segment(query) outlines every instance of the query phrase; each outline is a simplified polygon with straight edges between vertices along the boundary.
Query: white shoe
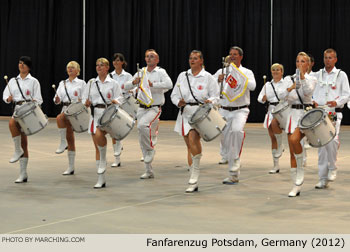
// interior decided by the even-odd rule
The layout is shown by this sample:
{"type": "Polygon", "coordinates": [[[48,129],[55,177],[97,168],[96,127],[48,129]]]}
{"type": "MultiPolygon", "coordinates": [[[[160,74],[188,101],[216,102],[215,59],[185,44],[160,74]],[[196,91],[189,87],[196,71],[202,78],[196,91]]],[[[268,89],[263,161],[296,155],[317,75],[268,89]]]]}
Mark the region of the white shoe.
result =
{"type": "Polygon", "coordinates": [[[153,160],[155,154],[155,150],[153,149],[154,150],[147,151],[147,152],[144,158],[144,162],[147,163],[151,163],[153,160]]]}
{"type": "Polygon", "coordinates": [[[269,173],[270,174],[274,174],[279,173],[280,169],[279,171],[279,168],[274,168],[270,170],[269,173]]]}
{"type": "Polygon", "coordinates": [[[74,168],[73,170],[70,168],[69,168],[64,172],[63,171],[62,175],[74,175],[74,168]]]}
{"type": "Polygon", "coordinates": [[[105,175],[103,174],[99,174],[98,176],[98,180],[94,187],[94,189],[100,189],[106,187],[106,182],[105,175]]]}
{"type": "Polygon", "coordinates": [[[291,191],[289,192],[288,197],[295,197],[300,195],[301,190],[301,186],[294,185],[291,191]]]}
{"type": "Polygon", "coordinates": [[[232,176],[225,178],[222,182],[223,184],[230,185],[237,184],[239,182],[238,175],[232,175],[232,176]]]}
{"type": "Polygon", "coordinates": [[[11,158],[9,162],[12,163],[16,162],[23,156],[24,152],[21,146],[21,137],[20,135],[18,136],[13,137],[14,144],[15,148],[15,151],[13,157],[11,158]]]}
{"type": "Polygon", "coordinates": [[[115,156],[115,161],[112,165],[111,163],[111,167],[120,167],[121,165],[120,156],[115,156]]]}
{"type": "Polygon", "coordinates": [[[329,170],[328,175],[328,180],[329,182],[333,182],[336,178],[337,176],[337,170],[329,170]]]}
{"type": "Polygon", "coordinates": [[[60,154],[64,152],[68,147],[67,143],[66,142],[62,142],[61,140],[61,143],[59,147],[58,148],[55,153],[58,154],[60,154]]]}
{"type": "Polygon", "coordinates": [[[285,145],[281,144],[280,148],[276,149],[276,153],[275,151],[274,156],[276,158],[280,158],[282,155],[284,151],[284,146],[285,145]]]}
{"type": "Polygon", "coordinates": [[[149,172],[149,171],[145,173],[140,176],[140,179],[153,179],[154,177],[154,176],[153,172],[149,172]]]}
{"type": "Polygon", "coordinates": [[[275,158],[273,157],[274,166],[273,169],[272,168],[269,172],[269,174],[274,174],[279,173],[279,158],[275,158]]]}
{"type": "Polygon", "coordinates": [[[228,160],[223,158],[219,161],[219,164],[228,164],[228,160]]]}
{"type": "Polygon", "coordinates": [[[10,160],[9,162],[11,163],[15,163],[16,162],[23,156],[24,152],[22,149],[22,152],[15,152],[13,156],[10,160]]]}
{"type": "Polygon", "coordinates": [[[198,184],[196,183],[194,184],[190,184],[188,188],[187,188],[185,192],[188,193],[193,193],[198,191],[198,184]]]}
{"type": "Polygon", "coordinates": [[[17,183],[26,183],[28,179],[27,170],[28,158],[26,158],[24,157],[20,159],[20,175],[16,181],[14,182],[17,183]]]}
{"type": "Polygon", "coordinates": [[[141,162],[144,162],[144,158],[143,155],[140,159],[141,162]]]}
{"type": "Polygon", "coordinates": [[[324,180],[320,180],[315,186],[315,189],[324,189],[328,188],[328,181],[324,180]]]}
{"type": "Polygon", "coordinates": [[[116,144],[113,144],[114,156],[120,156],[123,149],[123,147],[120,141],[117,141],[116,144]]]}
{"type": "Polygon", "coordinates": [[[306,141],[304,145],[305,150],[306,149],[310,149],[311,147],[308,141],[306,141]]]}

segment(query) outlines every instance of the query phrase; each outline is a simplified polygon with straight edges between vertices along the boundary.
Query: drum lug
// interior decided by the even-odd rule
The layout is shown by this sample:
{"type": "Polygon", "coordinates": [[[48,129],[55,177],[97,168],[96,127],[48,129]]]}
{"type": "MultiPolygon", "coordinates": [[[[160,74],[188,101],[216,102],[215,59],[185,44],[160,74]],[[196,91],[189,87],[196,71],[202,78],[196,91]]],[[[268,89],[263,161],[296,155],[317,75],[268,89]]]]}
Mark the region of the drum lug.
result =
{"type": "Polygon", "coordinates": [[[322,145],[320,139],[317,140],[318,144],[318,147],[322,147],[320,146],[322,145]]]}
{"type": "Polygon", "coordinates": [[[331,137],[335,136],[333,135],[335,134],[331,131],[329,132],[331,137]]]}
{"type": "Polygon", "coordinates": [[[134,126],[132,126],[127,123],[126,126],[130,128],[130,129],[134,126]]]}
{"type": "Polygon", "coordinates": [[[82,126],[83,125],[79,125],[81,130],[82,133],[84,130],[82,126]]]}
{"type": "Polygon", "coordinates": [[[215,127],[221,134],[222,131],[219,126],[215,126],[215,127]]]}

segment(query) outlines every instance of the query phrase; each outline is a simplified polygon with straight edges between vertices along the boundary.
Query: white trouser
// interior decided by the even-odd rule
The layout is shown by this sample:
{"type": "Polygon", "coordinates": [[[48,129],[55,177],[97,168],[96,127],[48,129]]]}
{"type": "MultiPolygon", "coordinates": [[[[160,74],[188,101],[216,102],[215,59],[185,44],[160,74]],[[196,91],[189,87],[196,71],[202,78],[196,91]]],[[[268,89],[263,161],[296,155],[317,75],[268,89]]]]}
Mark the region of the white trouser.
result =
{"type": "Polygon", "coordinates": [[[328,177],[328,171],[331,170],[335,170],[336,168],[336,164],[337,154],[339,147],[340,143],[339,138],[339,134],[342,117],[342,113],[337,113],[337,119],[335,127],[336,129],[336,135],[334,139],[331,142],[324,146],[319,148],[318,151],[318,160],[319,176],[320,180],[326,180],[328,177]]]}
{"type": "Polygon", "coordinates": [[[220,149],[220,153],[223,158],[229,161],[229,163],[233,163],[233,160],[238,159],[240,156],[243,145],[243,142],[245,137],[245,133],[243,130],[249,114],[249,108],[245,108],[239,110],[231,111],[220,109],[220,113],[226,120],[226,126],[222,134],[221,138],[220,149]]]}
{"type": "Polygon", "coordinates": [[[153,150],[157,142],[158,129],[159,119],[161,113],[161,109],[157,107],[153,107],[148,109],[140,108],[138,109],[137,116],[137,125],[139,136],[139,141],[143,156],[146,156],[147,152],[153,150]]]}

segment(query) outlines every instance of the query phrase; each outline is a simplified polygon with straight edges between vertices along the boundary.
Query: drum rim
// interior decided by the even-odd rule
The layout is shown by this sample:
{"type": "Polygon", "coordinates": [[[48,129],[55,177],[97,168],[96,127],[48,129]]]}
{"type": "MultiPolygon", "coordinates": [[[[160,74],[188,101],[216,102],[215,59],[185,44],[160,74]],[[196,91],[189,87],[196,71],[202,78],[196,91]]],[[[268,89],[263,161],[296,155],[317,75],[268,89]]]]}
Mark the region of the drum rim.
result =
{"type": "Polygon", "coordinates": [[[79,114],[83,112],[84,110],[87,111],[87,107],[82,103],[80,102],[76,102],[71,104],[70,104],[64,112],[65,115],[68,116],[72,116],[76,114],[78,115],[79,114]],[[83,105],[81,110],[78,111],[74,113],[67,113],[67,111],[69,107],[70,106],[74,104],[81,104],[83,105]]]}
{"type": "Polygon", "coordinates": [[[106,108],[101,116],[98,121],[98,124],[102,127],[104,127],[109,123],[115,118],[116,114],[115,112],[117,112],[119,108],[116,104],[112,104],[112,105],[106,108]],[[101,121],[103,117],[107,110],[109,110],[110,109],[114,109],[115,111],[114,113],[109,120],[108,120],[104,123],[102,125],[101,121]]]}
{"type": "Polygon", "coordinates": [[[303,126],[301,123],[303,118],[308,114],[313,113],[313,111],[321,111],[323,115],[322,116],[320,119],[322,119],[326,117],[327,117],[327,116],[326,112],[323,109],[315,108],[311,110],[304,114],[299,120],[298,125],[300,129],[312,129],[316,127],[321,124],[323,120],[320,120],[308,126],[303,126]]]}
{"type": "Polygon", "coordinates": [[[213,106],[207,103],[207,104],[200,105],[193,114],[188,122],[191,126],[195,124],[204,120],[213,108],[213,106]],[[192,119],[195,115],[198,109],[202,107],[204,107],[205,106],[211,108],[205,112],[207,113],[205,113],[199,118],[195,121],[192,120],[192,119]]]}
{"type": "MultiPolygon", "coordinates": [[[[288,109],[289,108],[291,108],[291,105],[287,103],[285,103],[285,106],[280,109],[281,110],[275,111],[275,109],[279,104],[275,106],[271,112],[271,114],[276,114],[284,111],[288,109]]],[[[284,103],[279,103],[282,104],[284,103]]]]}
{"type": "MultiPolygon", "coordinates": [[[[16,110],[15,110],[13,115],[15,119],[16,118],[21,118],[26,116],[30,113],[31,113],[32,110],[31,109],[29,110],[24,113],[20,115],[19,116],[16,112],[16,110]]],[[[31,105],[32,107],[30,108],[34,108],[38,107],[37,103],[30,101],[32,102],[26,102],[19,107],[19,109],[23,106],[27,104],[33,104],[31,105]]]]}

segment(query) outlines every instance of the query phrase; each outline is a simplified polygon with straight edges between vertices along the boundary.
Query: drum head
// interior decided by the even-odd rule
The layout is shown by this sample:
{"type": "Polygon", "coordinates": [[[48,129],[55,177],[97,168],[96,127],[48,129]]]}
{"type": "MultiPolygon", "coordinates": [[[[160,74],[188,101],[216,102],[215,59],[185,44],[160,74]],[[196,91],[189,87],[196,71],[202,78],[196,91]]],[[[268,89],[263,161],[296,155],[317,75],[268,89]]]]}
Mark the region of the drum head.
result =
{"type": "Polygon", "coordinates": [[[323,117],[325,112],[321,109],[313,109],[306,113],[302,118],[300,122],[300,126],[302,127],[309,128],[313,126],[322,120],[323,117]]]}
{"type": "Polygon", "coordinates": [[[76,113],[81,111],[83,109],[84,105],[80,102],[76,103],[73,103],[69,105],[65,112],[66,115],[71,115],[76,114],[76,113]]]}
{"type": "Polygon", "coordinates": [[[16,109],[15,114],[16,117],[20,117],[27,113],[28,112],[34,110],[34,109],[36,106],[37,105],[33,102],[26,102],[16,109]]]}
{"type": "Polygon", "coordinates": [[[197,109],[191,118],[190,123],[195,123],[203,120],[209,113],[211,109],[211,105],[207,104],[205,104],[203,105],[198,107],[197,109]]]}
{"type": "Polygon", "coordinates": [[[112,105],[110,106],[106,109],[105,110],[100,119],[100,125],[104,125],[109,122],[114,114],[115,114],[118,109],[116,105],[112,105]]]}

